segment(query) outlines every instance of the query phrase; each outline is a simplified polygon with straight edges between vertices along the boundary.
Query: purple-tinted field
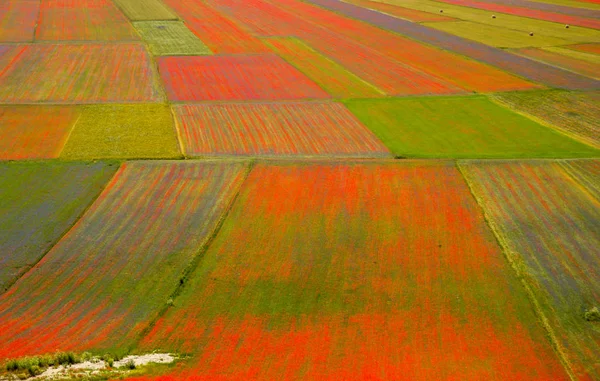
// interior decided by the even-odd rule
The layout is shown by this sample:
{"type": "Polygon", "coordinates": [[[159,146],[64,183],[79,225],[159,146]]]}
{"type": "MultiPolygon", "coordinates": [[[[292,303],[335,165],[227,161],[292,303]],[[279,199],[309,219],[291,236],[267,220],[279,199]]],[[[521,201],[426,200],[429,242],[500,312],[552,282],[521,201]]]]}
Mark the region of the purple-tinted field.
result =
{"type": "Polygon", "coordinates": [[[214,101],[237,100],[282,100],[330,98],[330,96],[298,70],[274,54],[257,54],[255,55],[231,55],[200,57],[161,57],[157,59],[159,68],[169,99],[173,101],[214,101]]]}
{"type": "Polygon", "coordinates": [[[101,44],[79,45],[55,44],[36,44],[14,47],[18,52],[4,69],[0,68],[0,102],[17,103],[45,102],[68,103],[97,103],[121,101],[126,102],[151,102],[161,100],[161,95],[156,84],[156,79],[151,64],[149,55],[141,44],[101,44]]]}
{"type": "MultiPolygon", "coordinates": [[[[93,163],[62,163],[58,162],[34,163],[0,162],[0,294],[40,259],[74,223],[99,194],[116,170],[116,165],[99,162],[93,163]]],[[[2,342],[0,349],[4,347],[2,342]]]]}

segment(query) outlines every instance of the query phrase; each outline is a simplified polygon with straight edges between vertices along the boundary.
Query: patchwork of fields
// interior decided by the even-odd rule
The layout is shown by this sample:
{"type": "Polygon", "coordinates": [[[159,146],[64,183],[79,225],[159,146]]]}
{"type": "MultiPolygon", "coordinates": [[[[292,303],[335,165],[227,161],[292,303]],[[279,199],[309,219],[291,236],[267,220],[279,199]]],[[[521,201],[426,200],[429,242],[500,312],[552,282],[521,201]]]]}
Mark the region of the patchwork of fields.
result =
{"type": "Polygon", "coordinates": [[[41,374],[48,366],[40,357],[64,351],[116,357],[157,352],[176,354],[176,363],[83,374],[72,367],[67,378],[149,380],[600,380],[600,0],[5,0],[0,2],[0,380],[23,379],[41,374]]]}

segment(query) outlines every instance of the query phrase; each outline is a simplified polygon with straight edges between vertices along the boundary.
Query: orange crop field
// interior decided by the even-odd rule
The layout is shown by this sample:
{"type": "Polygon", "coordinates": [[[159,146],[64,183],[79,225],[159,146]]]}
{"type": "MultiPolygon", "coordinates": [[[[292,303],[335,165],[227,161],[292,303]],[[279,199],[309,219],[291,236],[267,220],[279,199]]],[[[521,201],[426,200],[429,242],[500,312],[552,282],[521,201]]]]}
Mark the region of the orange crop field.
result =
{"type": "Polygon", "coordinates": [[[185,3],[178,0],[166,0],[165,3],[178,12],[185,20],[188,27],[215,53],[262,53],[269,52],[269,49],[257,38],[206,4],[199,2],[185,3]]]}
{"type": "Polygon", "coordinates": [[[0,159],[5,160],[57,158],[62,150],[77,116],[73,107],[49,106],[0,106],[0,159]]]}
{"type": "Polygon", "coordinates": [[[196,101],[241,100],[245,99],[258,100],[284,100],[329,98],[330,96],[296,69],[274,54],[259,54],[257,55],[230,55],[199,57],[159,57],[158,62],[159,68],[169,99],[173,101],[196,101]],[[186,82],[197,83],[202,82],[204,86],[195,86],[185,87],[180,85],[186,82]]]}

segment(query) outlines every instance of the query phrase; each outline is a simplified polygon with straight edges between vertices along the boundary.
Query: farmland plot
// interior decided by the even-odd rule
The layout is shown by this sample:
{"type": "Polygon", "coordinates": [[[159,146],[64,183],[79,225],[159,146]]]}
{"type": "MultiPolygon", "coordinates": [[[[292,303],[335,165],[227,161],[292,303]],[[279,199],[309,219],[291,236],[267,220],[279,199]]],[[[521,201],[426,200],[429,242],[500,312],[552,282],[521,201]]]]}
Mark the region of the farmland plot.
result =
{"type": "Polygon", "coordinates": [[[506,4],[496,4],[484,1],[472,0],[438,0],[439,2],[467,7],[480,9],[507,14],[542,20],[594,29],[600,29],[600,20],[596,20],[592,18],[562,14],[558,12],[550,12],[539,10],[530,9],[523,7],[514,6],[506,4]]]}
{"type": "Polygon", "coordinates": [[[374,163],[328,162],[272,166],[258,165],[253,169],[222,228],[180,296],[141,343],[140,350],[160,349],[193,354],[191,368],[182,368],[164,379],[281,380],[314,379],[328,380],[401,379],[423,380],[444,379],[479,380],[567,380],[566,376],[532,310],[522,286],[508,266],[464,180],[452,164],[435,162],[374,163]]]}
{"type": "Polygon", "coordinates": [[[451,21],[456,19],[440,14],[434,14],[402,7],[400,6],[369,0],[344,0],[347,2],[366,8],[375,10],[400,18],[415,22],[451,21]]]}
{"type": "Polygon", "coordinates": [[[600,155],[600,151],[506,109],[481,96],[447,97],[380,100],[353,100],[345,102],[350,110],[384,142],[396,155],[414,157],[468,157],[472,158],[493,157],[513,158],[518,157],[587,157],[600,155]]]}
{"type": "Polygon", "coordinates": [[[595,322],[586,320],[586,312],[600,305],[600,202],[598,190],[600,186],[600,167],[597,161],[590,160],[571,165],[571,161],[557,162],[538,161],[524,162],[466,162],[460,163],[473,191],[515,268],[529,285],[530,293],[534,295],[554,338],[576,379],[588,380],[600,378],[600,365],[597,355],[600,351],[600,326],[595,322]],[[592,182],[595,192],[585,181],[577,182],[581,176],[571,174],[578,172],[592,182]]]}
{"type": "Polygon", "coordinates": [[[545,91],[541,92],[520,93],[516,92],[500,94],[494,94],[493,99],[510,108],[519,112],[531,115],[557,129],[595,147],[600,148],[600,93],[596,92],[545,91]]]}
{"type": "Polygon", "coordinates": [[[383,157],[391,155],[385,146],[340,103],[309,103],[295,103],[195,105],[174,106],[186,153],[191,156],[232,155],[284,156],[296,155],[313,156],[383,157]]]}
{"type": "Polygon", "coordinates": [[[600,55],[600,43],[595,43],[597,44],[581,44],[566,46],[564,47],[567,48],[572,49],[578,51],[600,55]]]}
{"type": "Polygon", "coordinates": [[[330,96],[296,69],[274,54],[260,54],[258,55],[231,55],[196,57],[158,57],[158,64],[169,99],[173,101],[269,100],[284,100],[329,98],[330,96]]]}
{"type": "Polygon", "coordinates": [[[145,161],[124,163],[97,200],[68,233],[46,254],[42,260],[0,297],[0,359],[63,350],[95,350],[121,348],[131,344],[148,324],[166,304],[171,294],[182,281],[186,267],[192,262],[214,229],[245,175],[244,165],[240,163],[210,163],[145,161]]]}
{"type": "Polygon", "coordinates": [[[0,160],[39,159],[45,159],[58,157],[77,118],[77,114],[74,108],[70,106],[0,106],[0,160]]]}
{"type": "Polygon", "coordinates": [[[98,163],[59,163],[55,162],[41,163],[14,163],[5,162],[0,164],[0,294],[21,275],[38,261],[73,224],[92,201],[96,198],[117,168],[114,164],[98,163]]]}
{"type": "Polygon", "coordinates": [[[334,97],[339,98],[369,98],[380,97],[384,95],[382,91],[353,74],[337,63],[320,54],[298,39],[294,38],[269,38],[266,43],[273,51],[300,70],[321,87],[334,97]]]}
{"type": "MultiPolygon", "coordinates": [[[[362,61],[373,61],[366,57],[379,57],[356,47],[362,45],[376,51],[381,55],[391,58],[398,62],[465,89],[482,92],[491,91],[501,91],[533,88],[537,86],[516,76],[476,61],[442,50],[423,44],[402,36],[368,24],[294,0],[278,1],[279,6],[284,5],[308,20],[312,20],[317,25],[332,25],[336,28],[329,28],[329,34],[332,30],[339,34],[335,40],[319,32],[321,28],[315,28],[311,31],[305,31],[304,38],[308,41],[315,41],[316,46],[322,46],[323,51],[331,50],[336,46],[343,46],[341,35],[357,43],[346,46],[348,58],[340,53],[335,55],[329,51],[330,55],[335,58],[346,66],[351,67],[346,62],[350,60],[351,54],[362,52],[362,61]],[[318,44],[320,40],[328,41],[329,48],[323,43],[318,44]]],[[[380,60],[372,63],[373,67],[366,67],[365,72],[376,72],[382,64],[380,60]]]]}
{"type": "Polygon", "coordinates": [[[513,51],[514,53],[559,67],[585,75],[591,78],[600,79],[600,63],[595,63],[562,54],[564,52],[556,52],[539,49],[521,49],[513,51]]]}
{"type": "Polygon", "coordinates": [[[596,42],[600,37],[600,30],[579,27],[566,29],[563,23],[559,23],[512,15],[504,14],[495,18],[491,18],[496,12],[448,4],[440,4],[439,2],[430,0],[385,0],[382,2],[401,5],[401,6],[433,13],[439,13],[440,9],[443,9],[445,15],[466,21],[496,26],[502,28],[515,30],[568,40],[576,42],[596,42]]]}
{"type": "Polygon", "coordinates": [[[66,103],[102,103],[116,101],[139,102],[161,100],[161,95],[155,80],[149,57],[142,45],[136,44],[45,45],[37,44],[18,48],[22,49],[17,60],[0,72],[0,102],[19,103],[45,102],[66,103]]]}
{"type": "Polygon", "coordinates": [[[174,158],[181,157],[174,123],[168,106],[157,104],[140,104],[138,105],[86,105],[78,108],[78,119],[61,154],[61,158],[74,159],[124,158],[174,158]]]}
{"type": "Polygon", "coordinates": [[[378,27],[399,33],[417,41],[424,42],[449,51],[467,56],[473,59],[516,74],[524,78],[559,88],[578,90],[591,90],[600,89],[600,82],[574,73],[511,54],[502,50],[473,41],[465,39],[415,23],[395,18],[386,14],[375,12],[338,0],[306,0],[312,3],[350,17],[370,23],[378,27]]]}
{"type": "Polygon", "coordinates": [[[455,21],[451,22],[422,23],[423,25],[458,36],[492,46],[502,48],[546,47],[551,46],[564,45],[570,42],[567,40],[535,34],[532,36],[527,32],[508,29],[501,27],[476,23],[468,21],[455,21]]]}
{"type": "Polygon", "coordinates": [[[0,42],[29,42],[33,41],[35,27],[39,10],[40,2],[37,0],[24,1],[5,1],[0,4],[0,42]]]}
{"type": "Polygon", "coordinates": [[[135,27],[141,35],[145,42],[149,44],[151,52],[156,56],[169,55],[199,55],[212,54],[211,50],[186,27],[184,23],[176,21],[143,21],[134,23],[135,27]]]}
{"type": "Polygon", "coordinates": [[[120,11],[110,0],[41,0],[40,13],[36,30],[36,40],[48,40],[52,41],[63,40],[86,40],[90,41],[99,40],[113,41],[122,40],[140,40],[132,26],[120,11]]]}
{"type": "Polygon", "coordinates": [[[437,94],[449,94],[465,92],[464,90],[448,81],[438,77],[430,75],[420,70],[399,62],[366,46],[357,43],[347,38],[323,29],[303,36],[303,38],[310,46],[324,55],[331,58],[345,67],[351,72],[364,80],[382,90],[389,95],[414,95],[437,94]]]}
{"type": "Polygon", "coordinates": [[[174,20],[178,17],[160,0],[113,0],[116,4],[130,20],[136,21],[145,20],[174,20]]]}
{"type": "Polygon", "coordinates": [[[240,26],[213,8],[202,2],[182,2],[179,0],[164,0],[164,2],[177,12],[185,21],[188,28],[196,35],[215,53],[265,53],[270,51],[259,39],[240,27],[240,26]]]}

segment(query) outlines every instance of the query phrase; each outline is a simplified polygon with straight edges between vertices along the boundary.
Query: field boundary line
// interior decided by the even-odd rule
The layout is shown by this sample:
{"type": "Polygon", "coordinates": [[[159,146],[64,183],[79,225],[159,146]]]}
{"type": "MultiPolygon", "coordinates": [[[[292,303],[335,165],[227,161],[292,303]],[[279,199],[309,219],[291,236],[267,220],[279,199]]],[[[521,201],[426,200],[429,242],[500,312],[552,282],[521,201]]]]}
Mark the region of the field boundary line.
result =
{"type": "Polygon", "coordinates": [[[60,158],[72,134],[84,111],[85,110],[80,109],[75,106],[74,106],[79,113],[79,114],[69,130],[69,132],[66,137],[65,142],[61,148],[60,152],[58,153],[57,158],[60,158]]]}
{"type": "MultiPolygon", "coordinates": [[[[322,57],[333,64],[341,67],[349,76],[354,77],[358,81],[366,85],[371,88],[385,97],[389,95],[388,94],[373,84],[365,80],[353,72],[337,61],[314,48],[307,42],[303,39],[299,37],[291,36],[286,37],[274,36],[267,36],[269,37],[259,38],[260,40],[264,40],[268,47],[271,48],[270,44],[269,39],[276,39],[295,40],[298,44],[302,45],[315,54],[322,57]]],[[[289,64],[295,67],[306,76],[309,77],[302,70],[282,56],[279,56],[289,64]]],[[[333,96],[332,94],[332,99],[336,99],[333,96]]],[[[338,98],[341,99],[348,99],[346,98],[338,98]]],[[[280,54],[274,53],[278,55],[280,54]]]]}
{"type": "Polygon", "coordinates": [[[141,342],[152,330],[160,319],[168,312],[169,308],[173,306],[176,299],[182,292],[186,285],[188,278],[197,268],[220,231],[223,225],[235,203],[242,189],[254,167],[256,160],[242,161],[248,165],[244,170],[243,178],[231,198],[231,199],[224,209],[214,227],[210,233],[201,245],[196,254],[182,272],[178,283],[173,292],[168,296],[167,300],[173,303],[165,303],[165,305],[140,333],[138,337],[130,346],[127,352],[131,353],[135,351],[141,342]]]}
{"type": "Polygon", "coordinates": [[[183,160],[185,160],[189,158],[186,154],[184,143],[180,128],[179,127],[178,121],[173,108],[171,104],[168,104],[168,105],[172,120],[173,120],[173,124],[178,142],[178,144],[183,160]]]}
{"type": "Polygon", "coordinates": [[[551,345],[558,357],[570,379],[574,381],[578,380],[573,370],[562,345],[558,340],[556,334],[551,326],[548,318],[542,309],[540,300],[535,295],[533,288],[532,282],[529,275],[523,269],[527,267],[523,262],[519,253],[509,248],[507,243],[500,233],[500,228],[492,219],[488,214],[483,206],[485,201],[484,197],[478,197],[475,192],[470,177],[461,165],[461,161],[457,160],[455,166],[462,176],[469,189],[472,196],[475,200],[481,211],[485,222],[492,231],[495,238],[504,256],[525,290],[533,308],[535,314],[546,333],[551,345]]]}
{"type": "Polygon", "coordinates": [[[111,160],[101,161],[102,162],[108,162],[107,166],[111,166],[115,163],[119,163],[119,167],[115,171],[111,177],[107,179],[105,183],[101,188],[97,195],[93,197],[79,215],[77,215],[72,224],[66,228],[62,234],[61,234],[54,240],[46,251],[36,259],[34,263],[26,265],[19,275],[12,281],[6,284],[3,290],[0,290],[0,296],[5,293],[25,275],[41,261],[74,227],[79,222],[92,206],[104,192],[107,187],[111,182],[119,171],[122,165],[121,161],[111,160]]]}
{"type": "Polygon", "coordinates": [[[36,19],[35,25],[34,26],[32,38],[31,43],[35,43],[38,29],[38,27],[40,24],[40,20],[42,12],[42,0],[39,0],[38,3],[39,3],[38,12],[36,19]]]}
{"type": "MultiPolygon", "coordinates": [[[[600,198],[593,193],[588,187],[575,177],[576,176],[575,171],[572,167],[568,166],[566,160],[558,160],[557,163],[559,164],[561,171],[563,171],[570,180],[575,184],[576,188],[589,197],[595,202],[600,203],[600,198]]],[[[595,159],[590,159],[593,160],[595,159]]]]}

